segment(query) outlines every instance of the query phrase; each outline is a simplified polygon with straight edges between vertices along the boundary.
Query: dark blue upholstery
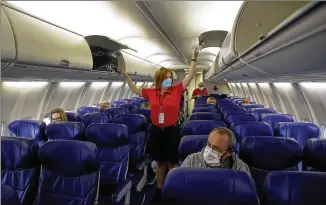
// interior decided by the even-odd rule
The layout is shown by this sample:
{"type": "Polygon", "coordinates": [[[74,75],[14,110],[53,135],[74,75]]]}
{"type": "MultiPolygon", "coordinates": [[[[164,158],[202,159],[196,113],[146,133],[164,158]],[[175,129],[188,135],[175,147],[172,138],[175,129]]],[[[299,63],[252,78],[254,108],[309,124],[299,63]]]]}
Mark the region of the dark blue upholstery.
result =
{"type": "Polygon", "coordinates": [[[94,203],[97,199],[97,195],[99,183],[99,174],[100,166],[97,146],[91,142],[87,142],[68,140],[56,140],[54,141],[49,141],[42,146],[39,151],[39,156],[42,167],[40,179],[39,192],[36,204],[39,205],[54,205],[63,204],[86,205],[94,205],[94,203]]]}
{"type": "Polygon", "coordinates": [[[179,147],[179,159],[180,161],[184,161],[187,157],[189,155],[200,151],[206,146],[208,138],[208,135],[187,135],[182,138],[179,147]]]}
{"type": "Polygon", "coordinates": [[[130,113],[135,107],[136,106],[130,103],[125,103],[127,104],[122,104],[118,107],[124,107],[128,109],[130,113]]]}
{"type": "Polygon", "coordinates": [[[104,113],[106,113],[112,116],[113,121],[115,117],[120,114],[126,114],[130,113],[128,108],[122,107],[115,107],[111,108],[108,108],[104,110],[104,113]]]}
{"type": "Polygon", "coordinates": [[[225,121],[228,127],[231,127],[231,124],[235,122],[242,121],[248,121],[252,122],[256,121],[256,119],[254,115],[253,114],[245,113],[241,113],[237,114],[229,114],[225,115],[225,121]]]}
{"type": "Polygon", "coordinates": [[[326,138],[320,139],[312,138],[314,139],[308,139],[304,146],[303,153],[303,167],[305,170],[316,171],[326,172],[326,138]]]}
{"type": "Polygon", "coordinates": [[[238,121],[233,123],[232,122],[231,129],[234,133],[236,137],[238,142],[241,143],[241,142],[244,137],[255,136],[273,136],[273,131],[271,127],[267,123],[259,122],[242,121],[238,121]]]}
{"type": "Polygon", "coordinates": [[[88,114],[83,115],[81,120],[84,124],[86,128],[92,123],[109,123],[113,121],[112,116],[106,113],[88,113],[88,114]]]}
{"type": "Polygon", "coordinates": [[[221,121],[221,117],[218,113],[202,112],[196,112],[198,113],[193,113],[190,118],[190,121],[195,120],[208,120],[221,121]]]}
{"type": "Polygon", "coordinates": [[[240,106],[242,107],[246,110],[248,111],[253,108],[264,108],[264,105],[260,104],[245,104],[240,106]]]}
{"type": "Polygon", "coordinates": [[[98,107],[90,107],[86,106],[84,107],[80,107],[77,111],[77,112],[81,117],[85,114],[89,113],[100,112],[100,108],[98,107]]]}
{"type": "Polygon", "coordinates": [[[128,103],[128,101],[119,100],[117,101],[113,101],[112,103],[112,107],[120,107],[120,105],[128,103]]]}
{"type": "Polygon", "coordinates": [[[261,117],[261,121],[269,124],[272,128],[274,130],[276,124],[280,122],[294,122],[294,119],[292,115],[286,114],[263,114],[261,117]]]}
{"type": "Polygon", "coordinates": [[[268,174],[265,181],[264,186],[264,199],[262,204],[267,205],[322,205],[326,204],[326,196],[325,192],[326,178],[326,173],[318,172],[307,172],[285,171],[276,171],[268,174]]]}
{"type": "Polygon", "coordinates": [[[115,203],[119,202],[130,190],[131,186],[131,182],[126,178],[128,169],[128,165],[130,148],[128,144],[128,126],[120,124],[114,124],[108,123],[106,124],[94,123],[89,125],[86,131],[86,136],[87,140],[96,144],[99,150],[99,156],[101,165],[99,201],[100,201],[100,204],[115,203]]]}
{"type": "Polygon", "coordinates": [[[163,202],[167,204],[190,205],[198,205],[202,204],[209,205],[257,205],[259,204],[253,180],[245,172],[226,169],[196,168],[178,168],[171,171],[168,175],[163,186],[162,195],[163,202]]]}
{"type": "Polygon", "coordinates": [[[47,141],[47,138],[45,134],[45,129],[46,125],[43,121],[31,120],[15,120],[8,125],[8,129],[10,134],[10,136],[19,137],[30,138],[35,139],[37,140],[39,145],[41,146],[43,144],[47,141]]]}
{"type": "Polygon", "coordinates": [[[208,96],[203,96],[201,97],[196,100],[196,104],[201,104],[201,103],[205,104],[207,100],[208,96]]]}
{"type": "Polygon", "coordinates": [[[276,111],[274,109],[270,108],[252,108],[250,111],[250,113],[254,114],[255,117],[257,121],[261,120],[261,115],[263,114],[272,113],[276,113],[276,111]]]}
{"type": "Polygon", "coordinates": [[[133,173],[143,170],[143,174],[140,179],[134,174],[135,178],[137,186],[137,191],[141,191],[144,187],[147,181],[147,164],[145,158],[145,153],[147,124],[146,119],[143,115],[139,114],[123,114],[115,116],[114,123],[119,124],[123,124],[128,127],[129,137],[129,144],[131,148],[130,153],[130,172],[133,173]]]}
{"type": "Polygon", "coordinates": [[[307,140],[313,138],[319,138],[320,134],[320,130],[318,126],[312,123],[298,122],[279,122],[275,127],[275,136],[278,136],[291,137],[295,139],[299,142],[299,144],[303,147],[307,140]]]}
{"type": "Polygon", "coordinates": [[[217,106],[220,110],[220,108],[228,107],[232,107],[237,106],[237,105],[230,101],[231,102],[226,101],[228,102],[219,102],[218,101],[217,106]]]}
{"type": "Polygon", "coordinates": [[[16,191],[9,186],[5,185],[1,185],[1,204],[4,205],[21,205],[21,204],[16,191]]]}
{"type": "Polygon", "coordinates": [[[148,123],[152,122],[151,121],[151,110],[149,109],[140,108],[136,108],[134,109],[133,109],[131,113],[134,114],[140,114],[145,116],[147,120],[148,123]]]}
{"type": "Polygon", "coordinates": [[[184,126],[181,132],[181,136],[190,135],[208,135],[214,128],[225,127],[226,127],[225,123],[221,121],[205,120],[193,120],[195,121],[190,121],[186,124],[184,126]]]}
{"type": "Polygon", "coordinates": [[[21,204],[28,205],[33,203],[37,194],[38,179],[40,167],[37,154],[39,147],[37,141],[34,139],[15,137],[1,137],[1,181],[2,185],[7,185],[14,189],[16,192],[21,204]]]}
{"type": "Polygon", "coordinates": [[[81,116],[77,113],[66,111],[66,114],[68,118],[68,121],[77,122],[81,122],[81,116]]]}
{"type": "Polygon", "coordinates": [[[227,113],[227,111],[233,111],[234,110],[243,111],[243,113],[246,113],[246,111],[238,106],[234,105],[230,106],[224,106],[219,108],[221,113],[227,113]]]}
{"type": "MultiPolygon", "coordinates": [[[[223,111],[221,111],[222,115],[222,116],[226,117],[228,115],[235,115],[244,114],[248,114],[247,111],[243,110],[245,109],[237,108],[229,108],[227,109],[223,109],[223,111]]],[[[254,119],[251,117],[250,117],[250,118],[254,119]]]]}
{"type": "Polygon", "coordinates": [[[215,104],[196,104],[195,107],[215,107],[215,104]]]}
{"type": "Polygon", "coordinates": [[[196,107],[194,108],[192,113],[199,112],[213,112],[218,113],[218,110],[214,107],[196,107]]]}
{"type": "Polygon", "coordinates": [[[266,176],[270,171],[279,170],[298,170],[297,167],[302,158],[302,149],[297,141],[292,138],[282,137],[276,137],[261,136],[257,137],[245,137],[242,141],[240,149],[240,158],[249,166],[251,174],[255,182],[257,191],[261,197],[262,193],[262,189],[264,181],[266,176]]]}
{"type": "Polygon", "coordinates": [[[81,122],[53,122],[46,126],[46,134],[49,140],[56,140],[60,139],[67,140],[81,140],[81,141],[85,139],[85,127],[83,123],[81,122]]]}

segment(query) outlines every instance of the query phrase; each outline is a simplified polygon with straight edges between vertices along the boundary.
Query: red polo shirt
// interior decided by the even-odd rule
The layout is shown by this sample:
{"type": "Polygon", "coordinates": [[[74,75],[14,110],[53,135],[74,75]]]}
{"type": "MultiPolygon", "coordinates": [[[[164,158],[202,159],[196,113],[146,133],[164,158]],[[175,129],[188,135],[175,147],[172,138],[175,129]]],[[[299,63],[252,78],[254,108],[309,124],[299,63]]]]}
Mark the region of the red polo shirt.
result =
{"type": "Polygon", "coordinates": [[[198,89],[200,88],[195,88],[197,89],[194,89],[192,96],[192,97],[195,96],[199,95],[202,96],[207,96],[208,94],[208,92],[206,88],[205,88],[202,90],[198,89]]]}
{"type": "Polygon", "coordinates": [[[162,97],[161,90],[153,88],[143,88],[142,90],[142,94],[143,98],[145,98],[149,99],[150,104],[151,108],[151,118],[153,125],[157,126],[158,127],[166,127],[171,126],[177,124],[179,115],[180,100],[184,90],[183,86],[181,81],[180,83],[168,89],[162,97]],[[160,106],[162,106],[162,111],[164,114],[164,123],[160,125],[159,120],[160,106]]]}

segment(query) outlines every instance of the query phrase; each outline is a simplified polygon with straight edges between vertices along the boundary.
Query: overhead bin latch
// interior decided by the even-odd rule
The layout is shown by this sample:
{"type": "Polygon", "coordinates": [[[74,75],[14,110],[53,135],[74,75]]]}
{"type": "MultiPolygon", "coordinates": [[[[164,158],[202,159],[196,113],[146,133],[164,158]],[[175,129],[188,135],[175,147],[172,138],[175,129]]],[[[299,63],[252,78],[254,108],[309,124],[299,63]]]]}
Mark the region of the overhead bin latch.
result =
{"type": "Polygon", "coordinates": [[[70,62],[68,60],[64,60],[64,59],[60,61],[60,66],[65,67],[69,67],[70,62]]]}

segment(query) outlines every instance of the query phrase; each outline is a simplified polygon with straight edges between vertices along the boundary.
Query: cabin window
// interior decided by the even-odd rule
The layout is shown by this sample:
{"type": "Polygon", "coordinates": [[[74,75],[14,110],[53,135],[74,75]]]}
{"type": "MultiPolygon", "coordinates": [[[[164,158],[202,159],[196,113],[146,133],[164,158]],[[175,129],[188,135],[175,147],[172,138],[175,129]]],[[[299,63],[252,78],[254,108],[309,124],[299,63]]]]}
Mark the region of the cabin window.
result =
{"type": "Polygon", "coordinates": [[[1,136],[7,136],[8,134],[7,130],[7,126],[5,122],[1,122],[1,136]]]}
{"type": "Polygon", "coordinates": [[[320,138],[326,138],[326,125],[323,125],[323,123],[320,127],[320,138]]]}

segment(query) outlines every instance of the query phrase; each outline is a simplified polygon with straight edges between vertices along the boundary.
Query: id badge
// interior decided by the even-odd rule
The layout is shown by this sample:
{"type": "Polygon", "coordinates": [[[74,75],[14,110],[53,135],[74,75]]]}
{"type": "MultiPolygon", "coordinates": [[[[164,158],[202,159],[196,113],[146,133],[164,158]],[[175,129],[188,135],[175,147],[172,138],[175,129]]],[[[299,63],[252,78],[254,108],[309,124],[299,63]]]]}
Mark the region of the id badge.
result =
{"type": "Polygon", "coordinates": [[[160,124],[164,124],[164,113],[159,113],[159,122],[160,124]]]}

